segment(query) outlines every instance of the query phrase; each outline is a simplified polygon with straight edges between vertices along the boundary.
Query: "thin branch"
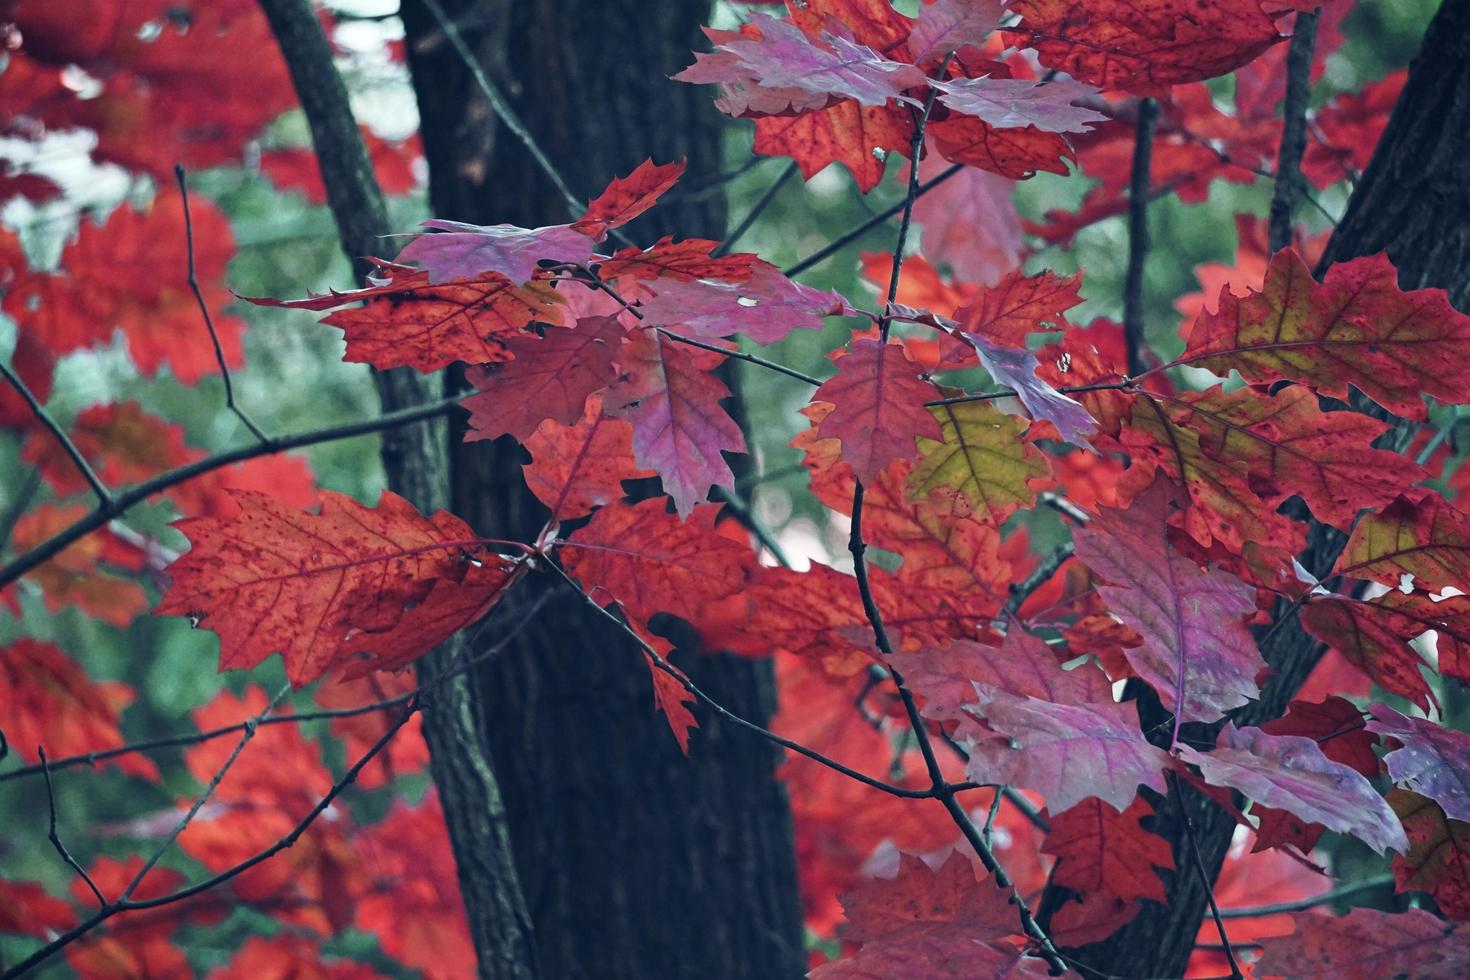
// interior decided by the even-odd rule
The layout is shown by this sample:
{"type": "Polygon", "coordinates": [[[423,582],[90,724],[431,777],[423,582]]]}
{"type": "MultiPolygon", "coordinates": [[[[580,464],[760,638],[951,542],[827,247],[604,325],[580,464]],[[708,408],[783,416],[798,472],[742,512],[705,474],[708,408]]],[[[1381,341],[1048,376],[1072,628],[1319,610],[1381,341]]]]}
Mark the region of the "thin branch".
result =
{"type": "MultiPolygon", "coordinates": [[[[448,680],[499,654],[533,619],[548,599],[543,595],[535,600],[521,618],[494,644],[477,654],[461,658],[442,672],[402,695],[352,707],[263,717],[199,732],[164,737],[132,743],[107,750],[75,755],[51,761],[48,767],[53,771],[84,765],[94,766],[98,763],[129,754],[143,754],[159,749],[191,746],[243,731],[253,722],[257,728],[281,724],[297,724],[354,717],[393,709],[404,705],[448,680]]],[[[0,774],[0,782],[41,774],[43,766],[36,764],[0,774]]],[[[482,621],[468,645],[473,646],[480,632],[494,620],[493,614],[482,621]]]]}
{"type": "Polygon", "coordinates": [[[29,506],[40,487],[42,480],[40,467],[32,467],[26,473],[21,484],[17,489],[14,498],[0,518],[0,549],[4,548],[8,542],[16,524],[29,506]]]}
{"type": "Polygon", "coordinates": [[[416,701],[409,704],[403,713],[328,792],[297,824],[289,834],[263,850],[233,866],[193,885],[187,886],[165,895],[145,900],[121,900],[109,903],[85,920],[0,974],[0,980],[11,980],[27,973],[107,920],[119,913],[167,906],[192,898],[240,875],[295,844],[314,822],[357,777],[363,768],[376,756],[420,708],[416,701]]]}
{"type": "Polygon", "coordinates": [[[107,907],[108,901],[90,876],[68,851],[61,839],[58,831],[57,810],[51,773],[44,747],[38,746],[37,750],[45,780],[49,814],[48,839],[67,865],[73,869],[83,880],[96,898],[100,907],[107,907]]]}
{"type": "Polygon", "coordinates": [[[1275,180],[1269,214],[1269,248],[1271,255],[1293,242],[1293,215],[1298,196],[1305,190],[1301,165],[1307,141],[1306,120],[1311,88],[1310,74],[1313,58],[1318,17],[1316,12],[1301,11],[1297,13],[1286,61],[1286,91],[1283,110],[1284,119],[1275,180]]]}
{"type": "Polygon", "coordinates": [[[1144,271],[1149,244],[1147,214],[1151,167],[1152,146],[1158,113],[1158,104],[1153,98],[1145,98],[1138,103],[1135,141],[1129,189],[1129,252],[1124,288],[1124,328],[1128,371],[1130,375],[1139,375],[1146,369],[1144,329],[1143,289],[1144,271]]]}
{"type": "MultiPolygon", "coordinates": [[[[1194,865],[1203,885],[1213,919],[1225,953],[1229,962],[1232,980],[1243,980],[1243,975],[1238,964],[1219,908],[1214,895],[1211,876],[1205,865],[1186,806],[1181,805],[1179,809],[1182,825],[1190,847],[1194,865]]],[[[1179,780],[1176,776],[1173,781],[1176,794],[1182,795],[1183,789],[1179,780]]]]}
{"type": "Polygon", "coordinates": [[[153,852],[123,891],[119,901],[124,902],[128,901],[147,875],[192,821],[218,787],[256,733],[259,721],[269,716],[290,691],[290,683],[282,686],[261,712],[245,722],[242,735],[232,751],[215,773],[208,784],[187,810],[164,840],[153,852]]]}
{"type": "Polygon", "coordinates": [[[500,120],[520,142],[563,198],[572,217],[580,217],[586,210],[586,203],[573,192],[504,96],[485,73],[464,39],[454,21],[448,17],[438,0],[421,0],[434,18],[500,120]]]}
{"type": "Polygon", "coordinates": [[[657,327],[660,333],[674,341],[708,351],[714,352],[776,372],[815,387],[821,386],[822,381],[803,372],[752,354],[737,350],[726,348],[677,333],[663,327],[657,327]]]}
{"type": "MultiPolygon", "coordinates": [[[[880,212],[861,224],[833,240],[806,258],[783,270],[783,274],[790,278],[798,275],[835,254],[887,220],[903,211],[908,201],[907,195],[904,200],[880,212]]],[[[965,169],[963,164],[954,164],[919,186],[913,197],[920,197],[965,169]]]]}
{"type": "MultiPolygon", "coordinates": [[[[979,401],[985,401],[1016,396],[1014,389],[1003,389],[994,392],[976,393],[934,400],[925,403],[925,407],[939,407],[979,401]]],[[[1073,394],[1106,391],[1124,391],[1131,390],[1134,379],[1125,378],[1120,381],[1073,386],[1065,386],[1055,389],[1062,394],[1073,394]]]]}
{"type": "Polygon", "coordinates": [[[718,257],[725,254],[745,235],[774,200],[786,182],[800,170],[793,160],[771,184],[742,220],[711,253],[711,257],[718,257]]]}
{"type": "Polygon", "coordinates": [[[1015,618],[1020,608],[1034,592],[1047,582],[1074,553],[1074,547],[1070,542],[1059,547],[1049,555],[1022,581],[1011,586],[1011,594],[1002,610],[1008,618],[1015,618]]]}
{"type": "Polygon", "coordinates": [[[1249,918],[1301,911],[1322,905],[1335,904],[1364,893],[1393,885],[1395,881],[1393,875],[1387,874],[1369,878],[1355,883],[1344,885],[1318,895],[1293,901],[1251,907],[1222,909],[1218,912],[1222,918],[1249,918]]]}
{"type": "Polygon", "coordinates": [[[0,360],[0,374],[21,396],[37,419],[52,435],[58,442],[104,506],[112,502],[111,494],[62,427],[54,420],[20,377],[0,360]]]}
{"type": "Polygon", "coordinates": [[[182,200],[185,228],[187,256],[187,279],[209,334],[223,381],[227,407],[261,443],[269,443],[269,439],[236,401],[231,376],[211,313],[203,295],[196,272],[194,236],[184,167],[180,164],[175,164],[174,171],[182,200]]]}
{"type": "MultiPolygon", "coordinates": [[[[108,499],[85,516],[50,538],[17,557],[0,569],[0,587],[9,584],[56,555],[87,534],[97,530],[149,497],[206,473],[246,460],[291,449],[370,434],[439,417],[458,404],[458,396],[385,414],[376,418],[317,429],[215,454],[166,472],[108,499]]],[[[5,373],[4,365],[0,363],[0,373],[5,373]]]]}
{"type": "Polygon", "coordinates": [[[558,573],[590,606],[634,640],[657,668],[672,677],[688,692],[724,719],[775,744],[872,788],[896,797],[910,799],[926,799],[936,797],[933,789],[913,790],[895,786],[848,767],[816,751],[756,724],[736,714],[714,700],[676,668],[671,665],[626,622],[591,597],[556,562],[547,562],[548,566],[558,573]]]}

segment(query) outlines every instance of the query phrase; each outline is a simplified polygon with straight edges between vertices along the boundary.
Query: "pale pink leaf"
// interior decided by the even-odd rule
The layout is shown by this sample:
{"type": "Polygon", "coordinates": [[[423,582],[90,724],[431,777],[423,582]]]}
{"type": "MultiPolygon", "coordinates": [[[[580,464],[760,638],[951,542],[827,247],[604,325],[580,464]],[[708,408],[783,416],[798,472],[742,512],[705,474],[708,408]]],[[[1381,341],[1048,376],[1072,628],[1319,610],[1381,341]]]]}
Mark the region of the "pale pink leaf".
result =
{"type": "Polygon", "coordinates": [[[1201,570],[1192,558],[1176,550],[1168,540],[1168,519],[1174,507],[1168,483],[1160,478],[1124,512],[1105,508],[1087,527],[1073,530],[1078,558],[1109,583],[1099,585],[1097,590],[1112,612],[1143,637],[1142,645],[1123,651],[1133,669],[1156,690],[1165,708],[1178,711],[1184,721],[1211,722],[1258,695],[1255,676],[1266,666],[1241,618],[1255,610],[1254,591],[1242,581],[1220,570],[1201,570]]]}
{"type": "Polygon", "coordinates": [[[933,58],[938,58],[967,46],[981,46],[995,28],[1003,10],[1002,0],[932,0],[921,5],[908,42],[913,61],[917,64],[923,64],[933,58]]]}
{"type": "MultiPolygon", "coordinates": [[[[993,284],[1021,262],[1023,243],[1021,223],[1011,197],[1017,181],[968,166],[914,201],[913,220],[922,227],[922,252],[932,262],[947,264],[957,279],[974,283],[993,284]]],[[[938,175],[949,164],[936,152],[930,152],[920,163],[920,178],[926,181],[938,175]]],[[[901,179],[907,176],[901,169],[895,173],[901,179]]]]}
{"type": "Polygon", "coordinates": [[[821,329],[825,316],[858,315],[836,291],[823,291],[790,281],[773,265],[757,260],[748,279],[738,282],[663,276],[643,284],[654,294],[641,300],[638,308],[647,323],[671,327],[685,334],[707,338],[722,337],[739,333],[762,345],[782,341],[792,329],[821,329]]]}
{"type": "MultiPolygon", "coordinates": [[[[985,721],[991,729],[1014,740],[1020,748],[1006,759],[1008,771],[1001,780],[1041,792],[1054,812],[1066,811],[1087,797],[1098,797],[1121,812],[1132,802],[1140,783],[1162,793],[1166,789],[1162,771],[1170,764],[1168,754],[1145,739],[1138,725],[1135,706],[1108,702],[1065,704],[1011,694],[976,684],[981,703],[964,709],[985,721]]],[[[990,761],[989,757],[973,756],[967,773],[978,782],[994,782],[996,775],[977,766],[977,760],[990,761]]]]}
{"type": "Polygon", "coordinates": [[[957,113],[975,117],[998,129],[1011,129],[1032,126],[1044,132],[1087,132],[1092,123],[1106,121],[1108,117],[1093,109],[1075,104],[1081,100],[1101,98],[1099,91],[1094,87],[1070,80],[1056,80],[1041,84],[1025,79],[982,77],[956,79],[932,84],[942,92],[940,101],[957,113]]]}
{"type": "Polygon", "coordinates": [[[1409,846],[1398,817],[1365,777],[1349,766],[1330,760],[1312,737],[1288,735],[1271,735],[1254,726],[1240,729],[1229,723],[1221,732],[1215,749],[1205,754],[1182,742],[1177,746],[1182,760],[1197,766],[1208,784],[1236,789],[1260,806],[1287,811],[1306,822],[1321,824],[1334,831],[1355,836],[1380,853],[1388,849],[1406,852],[1409,846]]]}
{"type": "Polygon", "coordinates": [[[745,33],[716,36],[715,53],[696,56],[696,64],[674,76],[676,80],[697,83],[720,83],[725,91],[716,106],[731,115],[810,111],[840,99],[853,99],[863,105],[880,106],[892,98],[916,104],[916,100],[901,94],[905,89],[926,84],[926,76],[917,66],[885,59],[871,48],[823,30],[815,41],[791,22],[756,13],[749,21],[762,35],[758,38],[745,33]]]}
{"type": "Polygon", "coordinates": [[[978,334],[965,332],[960,335],[974,347],[982,365],[997,383],[1012,388],[1033,419],[1050,421],[1065,441],[1090,449],[1086,438],[1097,430],[1097,423],[1081,404],[1060,392],[1036,375],[1039,364],[1035,356],[1026,350],[993,343],[978,334]]]}
{"type": "Polygon", "coordinates": [[[433,229],[434,233],[416,235],[399,253],[399,260],[416,262],[428,272],[432,284],[494,272],[505,275],[518,284],[531,280],[540,261],[583,262],[591,256],[596,240],[566,224],[527,229],[505,224],[485,226],[435,219],[423,222],[423,227],[433,229]]]}
{"type": "Polygon", "coordinates": [[[1374,703],[1369,709],[1374,720],[1366,725],[1369,731],[1398,740],[1402,745],[1387,754],[1384,760],[1393,781],[1437,802],[1450,818],[1470,822],[1470,735],[1426,720],[1406,716],[1382,703],[1374,703]]]}

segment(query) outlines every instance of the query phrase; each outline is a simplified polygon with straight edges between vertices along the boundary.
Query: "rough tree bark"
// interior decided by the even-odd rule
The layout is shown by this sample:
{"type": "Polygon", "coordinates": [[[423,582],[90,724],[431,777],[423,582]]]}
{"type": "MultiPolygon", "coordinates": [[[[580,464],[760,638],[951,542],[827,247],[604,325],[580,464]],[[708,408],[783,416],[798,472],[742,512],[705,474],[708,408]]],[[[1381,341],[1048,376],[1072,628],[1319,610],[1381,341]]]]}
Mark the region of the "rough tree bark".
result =
{"type": "MultiPolygon", "coordinates": [[[[444,810],[482,977],[521,979],[535,976],[535,954],[529,919],[516,876],[499,788],[474,724],[473,693],[469,678],[462,673],[429,687],[422,701],[423,732],[431,751],[431,771],[444,810]]],[[[311,129],[318,162],[343,251],[359,275],[370,271],[364,256],[390,257],[393,246],[383,198],[327,41],[308,0],[260,0],[288,66],[311,129]]],[[[384,432],[380,452],[390,487],[428,514],[448,504],[449,470],[444,424],[426,423],[384,432]]],[[[373,372],[382,408],[389,412],[435,399],[443,383],[407,368],[373,372]]],[[[457,637],[424,657],[416,667],[421,682],[438,678],[450,671],[462,646],[457,637]]]]}
{"type": "MultiPolygon", "coordinates": [[[[515,603],[544,602],[532,626],[476,674],[478,723],[504,794],[510,834],[546,977],[789,977],[804,971],[789,809],[783,788],[772,775],[779,758],[772,748],[703,714],[686,760],[655,709],[642,656],[565,589],[550,579],[532,582],[515,603]]],[[[686,63],[708,13],[708,3],[649,4],[633,0],[455,0],[443,3],[480,61],[576,194],[587,198],[649,156],[658,162],[689,158],[685,189],[719,171],[720,125],[705,92],[666,79],[686,63]]],[[[433,214],[454,220],[535,226],[568,220],[566,204],[515,137],[500,124],[434,17],[420,0],[403,3],[411,70],[420,108],[433,214]]],[[[502,441],[454,446],[452,509],[487,535],[531,540],[546,514],[521,484],[522,449],[502,441]]],[[[764,723],[775,707],[771,665],[723,655],[704,654],[679,661],[701,686],[748,719],[764,723]]],[[[719,238],[724,227],[723,194],[691,197],[679,189],[630,231],[638,241],[673,232],[719,238]]]]}
{"type": "MultiPolygon", "coordinates": [[[[1401,288],[1445,287],[1454,306],[1470,312],[1470,0],[1445,0],[1429,27],[1389,124],[1329,244],[1321,266],[1385,250],[1396,265],[1401,288]]],[[[1180,800],[1176,792],[1160,809],[1153,828],[1171,841],[1177,871],[1165,875],[1167,905],[1145,902],[1143,910],[1128,926],[1103,943],[1071,951],[1088,976],[1181,977],[1208,902],[1180,817],[1180,800]]],[[[1320,646],[1291,617],[1261,649],[1275,673],[1257,701],[1233,714],[1238,725],[1256,725],[1280,715],[1321,654],[1320,646]]],[[[1184,803],[1212,880],[1219,873],[1236,824],[1223,810],[1193,789],[1184,790],[1184,803]]],[[[1319,578],[1329,573],[1346,540],[1342,534],[1316,525],[1302,563],[1319,578]]],[[[1402,450],[1413,427],[1401,426],[1383,437],[1402,450]]],[[[1213,730],[1192,735],[1212,743],[1213,730]]]]}

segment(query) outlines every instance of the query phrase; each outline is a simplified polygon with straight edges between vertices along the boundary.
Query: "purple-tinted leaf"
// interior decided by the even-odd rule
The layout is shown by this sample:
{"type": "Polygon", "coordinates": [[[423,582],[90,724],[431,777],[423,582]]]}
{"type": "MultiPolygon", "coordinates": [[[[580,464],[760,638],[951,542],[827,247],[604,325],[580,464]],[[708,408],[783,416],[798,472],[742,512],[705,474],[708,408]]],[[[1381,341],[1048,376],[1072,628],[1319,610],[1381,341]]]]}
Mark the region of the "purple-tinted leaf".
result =
{"type": "Polygon", "coordinates": [[[1099,585],[1097,590],[1112,612],[1143,637],[1142,645],[1123,651],[1133,669],[1156,689],[1164,706],[1175,711],[1182,691],[1182,708],[1178,709],[1184,721],[1213,721],[1257,695],[1256,674],[1266,666],[1241,618],[1256,609],[1252,588],[1221,570],[1203,570],[1169,543],[1167,522],[1173,507],[1169,484],[1160,478],[1124,512],[1105,508],[1087,527],[1073,530],[1078,558],[1111,584],[1099,585]]]}
{"type": "MultiPolygon", "coordinates": [[[[1112,703],[1066,704],[1015,695],[976,685],[981,704],[965,709],[988,723],[991,729],[1013,739],[1021,748],[1007,760],[1009,771],[1001,782],[1011,782],[1043,793],[1051,810],[1062,813],[1088,797],[1099,797],[1121,812],[1133,801],[1139,783],[1164,793],[1163,769],[1169,765],[1169,755],[1146,740],[1138,727],[1134,705],[1112,703]]],[[[983,755],[973,755],[967,772],[978,782],[995,781],[994,774],[976,766],[990,760],[983,755]]]]}
{"type": "Polygon", "coordinates": [[[1286,977],[1292,980],[1372,980],[1403,977],[1415,980],[1459,980],[1470,973],[1470,929],[1443,920],[1420,908],[1394,914],[1375,909],[1355,908],[1340,917],[1313,911],[1294,913],[1294,934],[1261,939],[1264,955],[1256,964],[1257,975],[1286,977]]]}
{"type": "Polygon", "coordinates": [[[943,92],[939,100],[955,112],[976,117],[996,128],[1006,129],[1033,126],[1042,131],[1059,133],[1089,131],[1092,123],[1105,121],[1108,117],[1090,108],[1076,105],[1077,101],[1100,96],[1097,88],[1074,81],[1058,80],[1042,84],[1024,79],[983,77],[955,79],[932,84],[943,92]]]}
{"type": "Polygon", "coordinates": [[[588,395],[609,385],[616,376],[614,361],[624,329],[615,317],[582,317],[573,329],[548,329],[544,340],[529,333],[513,337],[506,342],[514,357],[511,361],[470,370],[467,380],[479,390],[461,402],[471,412],[466,442],[511,434],[524,443],[544,420],[552,419],[563,425],[572,425],[581,418],[588,395]]]}
{"type": "Polygon", "coordinates": [[[924,716],[936,719],[959,719],[964,705],[977,703],[976,683],[1013,694],[1064,703],[1083,703],[1110,700],[1112,691],[1108,679],[1095,664],[1088,663],[1071,670],[1062,668],[1043,640],[1013,625],[998,648],[962,639],[942,648],[929,647],[914,653],[895,652],[889,658],[910,689],[924,698],[924,716]]]}
{"type": "Polygon", "coordinates": [[[1399,740],[1402,746],[1386,754],[1385,761],[1393,781],[1437,802],[1450,818],[1470,822],[1470,735],[1448,729],[1432,722],[1407,716],[1381,703],[1374,703],[1369,710],[1374,719],[1367,726],[1370,731],[1399,740]]]}
{"type": "Polygon", "coordinates": [[[879,106],[894,98],[917,104],[916,100],[902,95],[904,89],[927,84],[926,75],[916,66],[888,60],[864,45],[823,30],[815,42],[792,22],[756,13],[749,22],[762,34],[758,39],[742,33],[720,39],[713,54],[696,56],[696,64],[673,77],[677,80],[698,83],[721,83],[725,90],[716,106],[732,115],[809,111],[826,105],[830,100],[853,99],[863,105],[879,106]]]}
{"type": "Polygon", "coordinates": [[[858,314],[836,291],[823,291],[791,281],[770,264],[756,260],[750,278],[742,282],[662,277],[644,284],[655,294],[642,300],[638,309],[649,324],[668,326],[694,336],[712,338],[740,333],[760,344],[776,343],[795,329],[820,329],[826,316],[858,314]]]}
{"type": "Polygon", "coordinates": [[[992,343],[978,334],[965,332],[960,335],[974,347],[982,365],[997,383],[1011,387],[1034,419],[1044,419],[1053,423],[1064,440],[1091,449],[1086,438],[1097,430],[1097,423],[1081,404],[1059,392],[1036,375],[1039,363],[1034,355],[1023,349],[992,343]]]}
{"type": "Polygon", "coordinates": [[[518,284],[530,281],[540,261],[583,262],[591,255],[596,240],[565,224],[528,229],[506,224],[485,226],[435,219],[423,222],[423,227],[434,229],[435,233],[417,235],[399,254],[399,260],[416,262],[428,272],[432,284],[494,272],[505,275],[518,284]]]}
{"type": "Polygon", "coordinates": [[[1183,743],[1177,747],[1183,760],[1199,767],[1205,780],[1212,785],[1234,788],[1262,806],[1288,811],[1304,821],[1321,824],[1334,831],[1356,836],[1381,854],[1387,849],[1406,851],[1409,843],[1396,815],[1367,779],[1349,766],[1328,759],[1314,739],[1302,736],[1270,735],[1255,727],[1236,729],[1232,723],[1222,730],[1215,750],[1204,754],[1183,743]]]}
{"type": "Polygon", "coordinates": [[[908,43],[914,62],[919,65],[966,46],[981,46],[994,29],[1003,9],[1002,0],[934,0],[920,6],[916,23],[911,32],[908,43]]]}
{"type": "Polygon", "coordinates": [[[718,403],[731,394],[713,373],[712,357],[669,340],[653,329],[638,329],[628,335],[618,357],[625,376],[604,395],[604,407],[609,414],[628,419],[634,426],[633,447],[639,464],[657,471],[682,517],[688,515],[706,496],[712,485],[732,486],[734,477],[721,451],[745,452],[745,442],[738,426],[718,403]]]}

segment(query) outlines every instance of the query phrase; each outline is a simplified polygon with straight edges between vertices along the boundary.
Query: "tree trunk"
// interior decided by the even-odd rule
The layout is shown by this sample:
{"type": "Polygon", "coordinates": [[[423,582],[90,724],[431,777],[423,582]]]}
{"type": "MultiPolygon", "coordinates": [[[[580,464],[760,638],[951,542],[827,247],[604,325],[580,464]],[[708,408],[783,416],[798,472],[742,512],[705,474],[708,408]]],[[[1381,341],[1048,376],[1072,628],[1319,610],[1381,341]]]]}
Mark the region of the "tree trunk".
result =
{"type": "MultiPolygon", "coordinates": [[[[510,617],[538,608],[517,640],[476,672],[478,723],[502,789],[519,875],[533,923],[542,971],[547,977],[791,977],[804,972],[789,806],[773,770],[780,760],[773,748],[702,713],[686,760],[655,707],[642,656],[550,576],[518,591],[510,617]]],[[[725,227],[722,194],[691,198],[684,192],[719,171],[721,131],[706,92],[666,79],[687,62],[708,4],[651,4],[628,0],[460,0],[444,3],[480,62],[576,194],[587,198],[649,156],[661,163],[688,157],[689,172],[667,201],[629,229],[635,239],[649,244],[658,233],[719,237],[725,227]]],[[[433,213],[454,220],[536,226],[569,220],[566,204],[514,135],[501,125],[429,9],[411,0],[402,7],[428,162],[433,213]]],[[[454,446],[452,509],[485,535],[530,540],[547,515],[520,479],[523,449],[505,440],[454,446]]],[[[695,681],[739,714],[763,725],[775,709],[771,664],[716,653],[681,659],[695,681]]]]}
{"type": "MultiPolygon", "coordinates": [[[[416,664],[420,682],[433,682],[422,700],[423,732],[431,754],[431,770],[444,812],[482,976],[521,979],[535,976],[529,918],[516,876],[499,788],[473,722],[473,689],[463,673],[442,679],[453,667],[463,640],[454,637],[416,664]]],[[[370,271],[364,256],[391,257],[385,204],[325,36],[307,0],[262,0],[261,4],[286,61],[308,122],[341,247],[359,275],[370,271]]],[[[389,485],[427,514],[444,507],[449,497],[449,470],[443,424],[425,423],[384,432],[380,451],[389,485]]],[[[440,382],[407,368],[373,372],[381,405],[388,412],[429,401],[440,382]]]]}
{"type": "MultiPolygon", "coordinates": [[[[1470,0],[1445,0],[1429,28],[1389,124],[1327,248],[1322,265],[1387,250],[1403,289],[1438,287],[1446,289],[1455,307],[1470,312],[1470,0]]],[[[1181,977],[1206,909],[1207,897],[1180,815],[1177,791],[1160,809],[1153,828],[1172,842],[1176,871],[1165,874],[1167,905],[1145,902],[1139,916],[1107,941],[1073,951],[1086,975],[1181,977]]],[[[1257,701],[1232,714],[1238,725],[1255,725],[1280,716],[1320,655],[1320,645],[1303,631],[1295,618],[1274,633],[1261,652],[1275,672],[1257,701]]],[[[1184,804],[1211,878],[1218,876],[1235,827],[1233,819],[1199,792],[1184,789],[1184,804]]],[[[1314,525],[1303,564],[1316,575],[1325,577],[1337,559],[1346,537],[1328,528],[1314,525]]],[[[1383,437],[1402,451],[1413,427],[1401,426],[1383,437]]],[[[1446,370],[1462,370],[1462,365],[1446,365],[1446,370]]]]}

